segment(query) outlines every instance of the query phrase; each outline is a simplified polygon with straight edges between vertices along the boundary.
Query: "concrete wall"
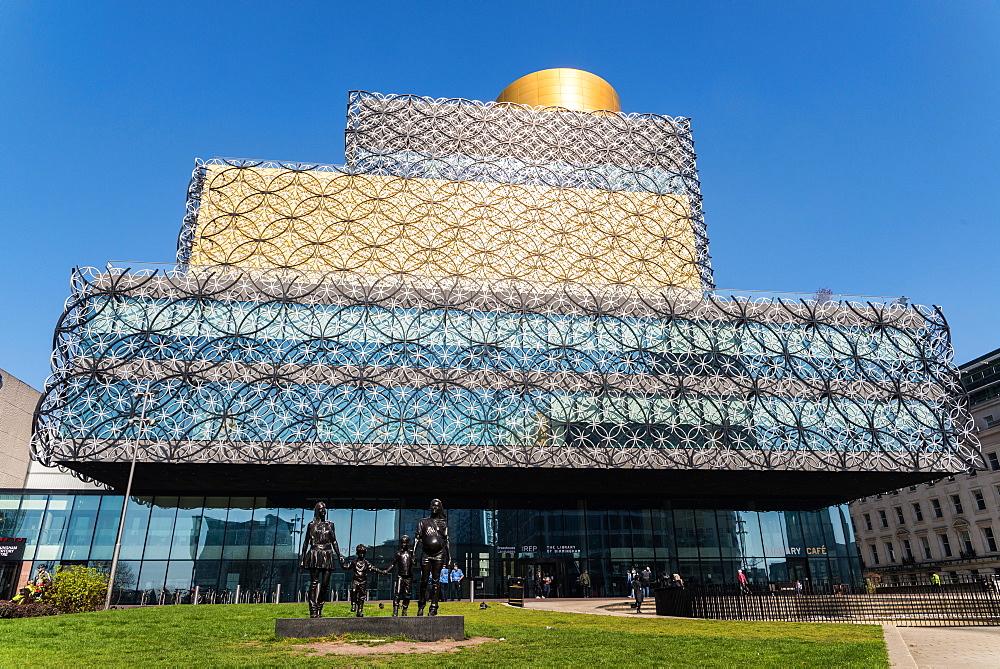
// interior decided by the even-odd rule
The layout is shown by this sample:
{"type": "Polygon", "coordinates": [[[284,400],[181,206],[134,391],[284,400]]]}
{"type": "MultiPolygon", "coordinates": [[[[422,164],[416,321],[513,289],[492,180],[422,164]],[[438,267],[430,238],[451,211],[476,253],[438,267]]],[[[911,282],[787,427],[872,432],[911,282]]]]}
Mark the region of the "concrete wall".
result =
{"type": "Polygon", "coordinates": [[[24,485],[29,463],[29,445],[31,434],[31,418],[41,393],[0,368],[3,382],[0,392],[0,488],[20,488],[24,485]]]}

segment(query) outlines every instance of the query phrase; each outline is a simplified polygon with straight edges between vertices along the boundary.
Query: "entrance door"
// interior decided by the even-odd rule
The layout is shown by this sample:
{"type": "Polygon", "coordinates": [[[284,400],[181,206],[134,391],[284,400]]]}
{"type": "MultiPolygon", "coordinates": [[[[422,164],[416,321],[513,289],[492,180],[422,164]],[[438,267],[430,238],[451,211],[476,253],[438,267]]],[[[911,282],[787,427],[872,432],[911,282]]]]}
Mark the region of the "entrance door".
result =
{"type": "Polygon", "coordinates": [[[548,597],[576,597],[579,589],[577,580],[580,572],[573,560],[556,558],[522,558],[518,560],[520,568],[520,575],[525,579],[526,595],[532,599],[543,594],[542,589],[538,587],[536,578],[539,571],[543,578],[547,575],[553,578],[548,597]]]}
{"type": "Polygon", "coordinates": [[[788,557],[786,561],[788,572],[788,577],[790,582],[801,581],[805,587],[810,583],[810,575],[807,558],[801,557],[788,557]]]}
{"type": "Polygon", "coordinates": [[[21,562],[0,562],[0,600],[9,600],[16,594],[21,568],[21,562]]]}

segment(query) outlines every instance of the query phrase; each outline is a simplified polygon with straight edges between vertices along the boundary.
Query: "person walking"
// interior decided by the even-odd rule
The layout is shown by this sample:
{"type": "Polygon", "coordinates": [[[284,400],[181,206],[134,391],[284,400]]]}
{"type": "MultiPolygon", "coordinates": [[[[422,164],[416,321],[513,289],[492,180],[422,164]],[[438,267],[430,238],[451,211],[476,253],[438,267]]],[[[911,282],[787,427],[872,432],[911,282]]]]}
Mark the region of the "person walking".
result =
{"type": "Polygon", "coordinates": [[[580,575],[579,580],[583,594],[583,597],[588,598],[591,596],[591,578],[588,570],[584,570],[582,574],[580,575]]]}
{"type": "Polygon", "coordinates": [[[940,587],[941,585],[941,580],[940,576],[936,573],[932,573],[930,577],[930,581],[933,586],[940,587]]]}
{"type": "Polygon", "coordinates": [[[745,594],[749,594],[749,583],[748,578],[745,574],[742,569],[739,569],[737,574],[739,583],[739,588],[741,593],[745,594]]]}
{"type": "Polygon", "coordinates": [[[641,614],[641,607],[644,600],[644,590],[641,579],[638,575],[635,575],[631,582],[632,592],[635,602],[636,613],[641,614]]]}
{"type": "Polygon", "coordinates": [[[640,574],[640,579],[643,589],[644,597],[649,597],[649,592],[650,584],[652,573],[647,565],[640,574]]]}
{"type": "Polygon", "coordinates": [[[549,574],[545,574],[542,580],[542,598],[549,598],[551,593],[552,579],[549,574]]]}
{"type": "Polygon", "coordinates": [[[452,564],[450,573],[451,595],[452,600],[459,601],[462,599],[461,587],[461,583],[465,576],[461,568],[454,564],[452,564]]]}

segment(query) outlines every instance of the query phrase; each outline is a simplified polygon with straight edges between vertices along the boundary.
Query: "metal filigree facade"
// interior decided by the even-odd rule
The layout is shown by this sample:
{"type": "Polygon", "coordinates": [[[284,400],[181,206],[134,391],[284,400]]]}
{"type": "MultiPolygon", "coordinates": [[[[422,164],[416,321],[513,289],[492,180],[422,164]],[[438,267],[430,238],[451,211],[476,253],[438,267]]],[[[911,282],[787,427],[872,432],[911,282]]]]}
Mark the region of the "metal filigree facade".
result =
{"type": "Polygon", "coordinates": [[[346,167],[312,166],[217,159],[197,164],[179,243],[179,265],[168,270],[79,269],[57,336],[54,371],[36,417],[35,457],[46,462],[125,461],[138,443],[142,458],[160,462],[427,465],[849,471],[958,471],[978,462],[943,316],[937,309],[880,302],[726,296],[713,292],[689,122],[660,116],[575,112],[469,101],[353,93],[349,105],[346,167]]]}
{"type": "Polygon", "coordinates": [[[136,438],[152,459],[181,462],[316,463],[342,464],[708,468],[757,468],[954,471],[968,466],[975,453],[963,445],[971,428],[948,357],[947,330],[938,310],[893,305],[770,299],[703,299],[702,292],[611,287],[590,290],[570,284],[485,283],[458,278],[430,280],[339,273],[323,277],[290,273],[190,268],[169,274],[80,271],[75,276],[76,290],[59,329],[55,374],[39,416],[40,457],[58,460],[125,460],[136,438]],[[147,426],[136,425],[137,401],[148,391],[147,426]]]}

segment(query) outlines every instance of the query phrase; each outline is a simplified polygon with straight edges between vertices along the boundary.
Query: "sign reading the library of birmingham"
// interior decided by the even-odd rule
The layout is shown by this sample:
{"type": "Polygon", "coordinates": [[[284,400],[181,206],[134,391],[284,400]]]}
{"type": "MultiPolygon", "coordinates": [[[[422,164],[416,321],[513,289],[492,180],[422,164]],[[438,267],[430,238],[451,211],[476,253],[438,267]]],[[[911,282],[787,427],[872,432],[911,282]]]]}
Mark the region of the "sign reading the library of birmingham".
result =
{"type": "Polygon", "coordinates": [[[0,561],[21,561],[25,551],[26,539],[22,537],[0,537],[0,561]]]}
{"type": "Polygon", "coordinates": [[[79,269],[57,332],[54,371],[37,414],[33,456],[47,463],[127,462],[137,446],[140,462],[352,465],[908,472],[957,472],[979,463],[942,313],[904,300],[738,294],[713,289],[689,119],[355,92],[350,97],[346,166],[213,159],[196,164],[175,265],[162,268],[79,269]]]}

